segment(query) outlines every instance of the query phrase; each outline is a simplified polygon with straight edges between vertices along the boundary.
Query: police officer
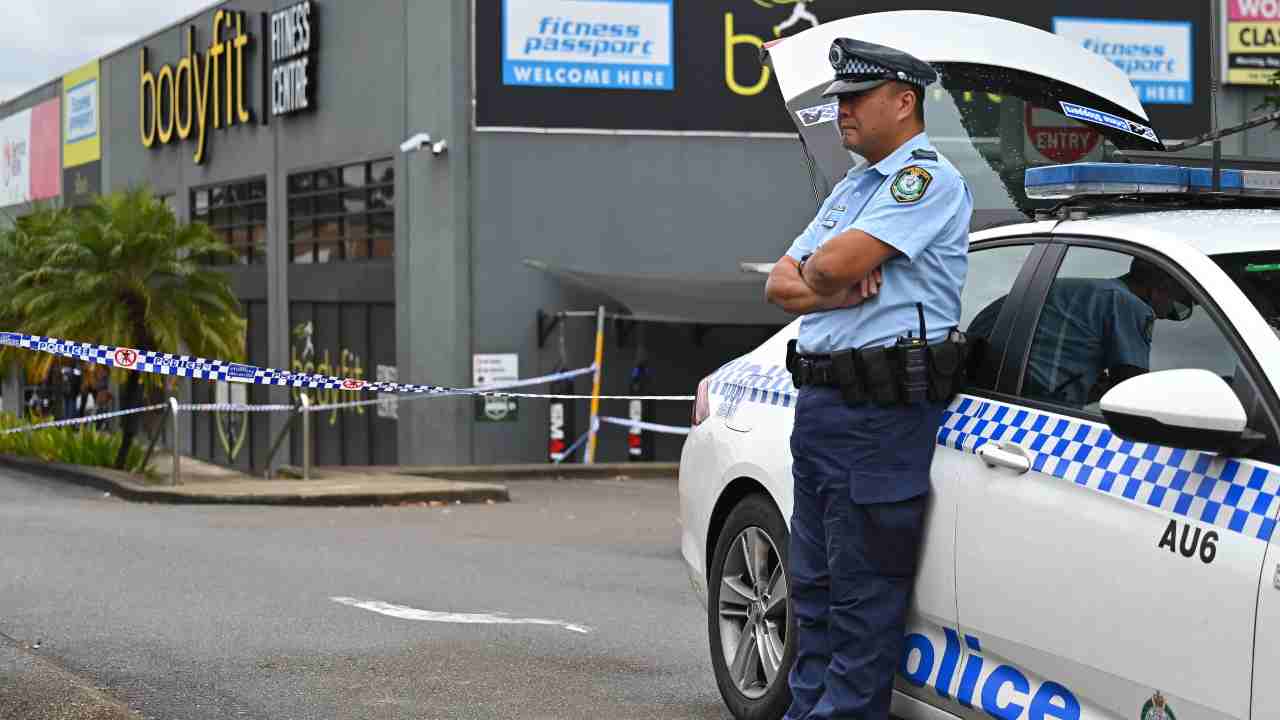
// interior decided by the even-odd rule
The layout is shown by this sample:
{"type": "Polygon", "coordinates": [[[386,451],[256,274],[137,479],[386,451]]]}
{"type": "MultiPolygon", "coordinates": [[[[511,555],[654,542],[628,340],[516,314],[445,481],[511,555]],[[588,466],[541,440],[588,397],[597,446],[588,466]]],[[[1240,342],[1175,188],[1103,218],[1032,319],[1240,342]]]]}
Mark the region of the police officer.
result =
{"type": "Polygon", "coordinates": [[[797,654],[789,679],[793,698],[786,720],[832,718],[887,719],[894,677],[903,647],[905,620],[922,540],[932,454],[958,362],[937,362],[959,320],[972,199],[960,172],[933,148],[924,128],[924,89],[938,77],[932,66],[899,50],[841,37],[829,49],[836,80],[823,93],[839,99],[838,130],[844,147],[865,160],[838,182],[813,219],[771,271],[766,290],[769,301],[802,318],[797,343],[788,352],[788,364],[800,389],[792,437],[794,498],[789,559],[797,654]],[[928,353],[929,393],[920,393],[920,347],[928,353]]]}
{"type": "MultiPolygon", "coordinates": [[[[1034,335],[1022,394],[1027,397],[1082,408],[1100,398],[1109,387],[1149,370],[1155,319],[1181,321],[1191,316],[1193,301],[1176,280],[1150,262],[1134,257],[1126,274],[1116,278],[1058,277],[1046,297],[1034,335]]],[[[1001,297],[977,314],[967,330],[971,338],[990,335],[1005,300],[1001,297]]]]}

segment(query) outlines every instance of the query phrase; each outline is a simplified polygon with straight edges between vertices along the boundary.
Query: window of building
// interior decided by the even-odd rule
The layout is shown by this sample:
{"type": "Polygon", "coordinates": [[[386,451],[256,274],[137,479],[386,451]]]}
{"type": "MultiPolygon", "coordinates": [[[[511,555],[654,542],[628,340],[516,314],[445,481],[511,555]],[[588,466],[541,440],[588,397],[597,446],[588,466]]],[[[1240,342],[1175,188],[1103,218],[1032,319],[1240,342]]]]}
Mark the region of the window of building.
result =
{"type": "Polygon", "coordinates": [[[288,197],[290,262],[313,263],[393,257],[394,244],[394,164],[390,158],[298,173],[288,176],[288,197]]]}
{"type": "Polygon", "coordinates": [[[190,214],[192,222],[204,222],[236,252],[235,260],[227,261],[241,264],[265,262],[266,241],[267,203],[266,179],[255,179],[205,187],[191,191],[190,214]]]}

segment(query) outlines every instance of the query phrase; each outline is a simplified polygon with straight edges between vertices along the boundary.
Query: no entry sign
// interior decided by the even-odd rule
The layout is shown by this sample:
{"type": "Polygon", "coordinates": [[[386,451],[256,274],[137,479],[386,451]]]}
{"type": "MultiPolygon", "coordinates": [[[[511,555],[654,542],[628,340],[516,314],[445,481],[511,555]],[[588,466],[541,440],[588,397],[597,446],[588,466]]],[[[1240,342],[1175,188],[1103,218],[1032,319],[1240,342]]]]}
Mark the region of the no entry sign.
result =
{"type": "Polygon", "coordinates": [[[1097,132],[1057,113],[1036,107],[1028,103],[1025,109],[1025,124],[1028,158],[1031,163],[1068,163],[1082,161],[1094,154],[1100,157],[1102,136],[1097,132]]]}

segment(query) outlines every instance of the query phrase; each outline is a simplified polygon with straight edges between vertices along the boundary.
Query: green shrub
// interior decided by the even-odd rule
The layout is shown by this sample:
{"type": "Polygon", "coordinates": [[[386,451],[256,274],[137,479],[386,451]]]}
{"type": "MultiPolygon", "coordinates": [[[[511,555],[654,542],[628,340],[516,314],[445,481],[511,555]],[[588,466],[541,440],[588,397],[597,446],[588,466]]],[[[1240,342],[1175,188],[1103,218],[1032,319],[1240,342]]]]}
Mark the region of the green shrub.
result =
{"type": "MultiPolygon", "coordinates": [[[[106,432],[95,429],[89,424],[75,426],[48,428],[34,431],[13,433],[0,435],[0,453],[35,458],[49,462],[112,468],[122,440],[120,432],[106,432]]],[[[0,431],[46,421],[48,418],[33,418],[30,422],[20,419],[9,413],[0,413],[0,431]]],[[[149,473],[141,468],[145,449],[134,444],[130,449],[126,466],[130,471],[149,473]]]]}

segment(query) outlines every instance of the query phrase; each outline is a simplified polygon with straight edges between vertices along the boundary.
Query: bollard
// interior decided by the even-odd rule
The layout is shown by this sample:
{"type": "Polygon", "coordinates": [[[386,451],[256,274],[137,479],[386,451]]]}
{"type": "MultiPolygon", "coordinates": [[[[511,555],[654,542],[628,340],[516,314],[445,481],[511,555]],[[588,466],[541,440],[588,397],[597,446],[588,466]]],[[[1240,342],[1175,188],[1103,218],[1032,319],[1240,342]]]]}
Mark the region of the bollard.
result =
{"type": "Polygon", "coordinates": [[[180,482],[180,455],[178,446],[179,436],[179,424],[178,420],[179,406],[178,400],[173,397],[168,397],[172,418],[172,428],[171,451],[172,459],[171,474],[170,483],[175,486],[180,482]]]}
{"type": "Polygon", "coordinates": [[[597,325],[594,360],[595,370],[593,377],[592,395],[590,405],[587,446],[584,455],[584,464],[593,464],[595,461],[599,423],[598,419],[600,402],[604,336],[605,307],[600,305],[597,312],[597,325]]]}
{"type": "Polygon", "coordinates": [[[302,445],[303,481],[310,480],[311,461],[311,435],[310,428],[311,426],[309,409],[311,402],[307,393],[300,393],[301,406],[300,411],[302,415],[302,445]]]}

